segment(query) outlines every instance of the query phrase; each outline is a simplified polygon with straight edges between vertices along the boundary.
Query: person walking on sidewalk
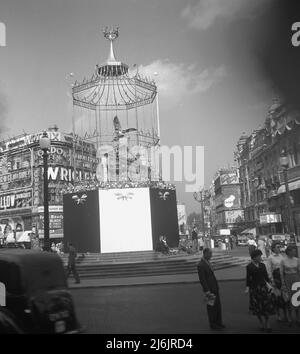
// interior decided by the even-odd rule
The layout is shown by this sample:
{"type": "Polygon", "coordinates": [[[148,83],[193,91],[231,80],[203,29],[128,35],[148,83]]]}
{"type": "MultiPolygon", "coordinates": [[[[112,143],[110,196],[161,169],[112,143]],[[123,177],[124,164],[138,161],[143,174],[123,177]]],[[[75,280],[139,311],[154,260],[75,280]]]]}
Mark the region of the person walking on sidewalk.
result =
{"type": "Polygon", "coordinates": [[[271,288],[270,281],[265,264],[262,261],[262,254],[261,250],[255,249],[251,254],[251,262],[247,265],[246,270],[246,288],[245,293],[248,294],[249,292],[249,312],[258,317],[260,325],[260,330],[268,333],[272,332],[269,322],[270,315],[274,315],[276,312],[276,302],[275,295],[271,292],[271,288]]]}
{"type": "Polygon", "coordinates": [[[263,236],[259,236],[261,237],[258,237],[257,244],[257,249],[259,249],[262,253],[262,259],[265,260],[267,256],[266,253],[266,245],[265,238],[263,236]]]}
{"type": "Polygon", "coordinates": [[[210,328],[214,330],[221,330],[225,327],[222,321],[222,314],[218,283],[211,265],[210,260],[212,256],[212,250],[206,247],[203,251],[203,256],[198,264],[197,268],[198,272],[199,280],[204,292],[207,305],[208,321],[209,319],[210,328]]]}
{"type": "Polygon", "coordinates": [[[77,274],[76,263],[77,253],[75,247],[71,244],[73,243],[68,243],[69,253],[68,259],[67,274],[67,278],[69,277],[72,272],[75,279],[75,283],[80,283],[80,279],[78,273],[77,274]]]}

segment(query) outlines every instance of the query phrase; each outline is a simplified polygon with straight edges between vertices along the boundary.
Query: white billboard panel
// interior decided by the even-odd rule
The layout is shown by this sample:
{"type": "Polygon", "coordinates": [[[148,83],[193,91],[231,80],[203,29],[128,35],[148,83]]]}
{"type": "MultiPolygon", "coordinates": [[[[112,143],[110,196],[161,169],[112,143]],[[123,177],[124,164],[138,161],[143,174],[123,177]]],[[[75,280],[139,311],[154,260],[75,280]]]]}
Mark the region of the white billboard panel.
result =
{"type": "Polygon", "coordinates": [[[99,190],[100,233],[101,253],[134,251],[144,251],[153,250],[150,201],[150,194],[148,188],[127,188],[125,189],[119,189],[99,190]]]}
{"type": "Polygon", "coordinates": [[[220,230],[220,235],[230,235],[231,233],[230,229],[220,229],[219,232],[220,230]]]}

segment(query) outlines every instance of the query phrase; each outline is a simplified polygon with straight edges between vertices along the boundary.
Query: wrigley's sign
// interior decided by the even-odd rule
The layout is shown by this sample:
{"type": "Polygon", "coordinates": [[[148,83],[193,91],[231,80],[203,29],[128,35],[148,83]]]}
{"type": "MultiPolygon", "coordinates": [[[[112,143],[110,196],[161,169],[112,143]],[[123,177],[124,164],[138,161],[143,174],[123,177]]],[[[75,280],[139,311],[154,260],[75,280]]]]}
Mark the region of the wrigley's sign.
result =
{"type": "MultiPolygon", "coordinates": [[[[58,166],[54,167],[50,166],[49,168],[48,166],[48,180],[51,181],[60,181],[73,182],[74,180],[74,172],[73,168],[69,168],[61,167],[58,166]]],[[[85,180],[90,179],[95,177],[95,174],[85,171],[79,169],[77,170],[76,171],[76,178],[80,180],[85,180]]]]}

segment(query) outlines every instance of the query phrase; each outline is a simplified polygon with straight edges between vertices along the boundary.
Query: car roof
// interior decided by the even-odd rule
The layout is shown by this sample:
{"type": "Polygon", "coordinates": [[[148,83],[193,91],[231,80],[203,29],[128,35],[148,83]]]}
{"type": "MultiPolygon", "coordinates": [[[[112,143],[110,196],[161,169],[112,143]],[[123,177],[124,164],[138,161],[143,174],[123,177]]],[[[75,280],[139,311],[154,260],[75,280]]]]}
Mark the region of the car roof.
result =
{"type": "Polygon", "coordinates": [[[11,249],[0,249],[0,282],[4,283],[8,292],[14,294],[22,294],[20,293],[33,294],[40,290],[47,290],[67,287],[62,260],[59,256],[53,253],[34,250],[15,249],[11,249]]]}

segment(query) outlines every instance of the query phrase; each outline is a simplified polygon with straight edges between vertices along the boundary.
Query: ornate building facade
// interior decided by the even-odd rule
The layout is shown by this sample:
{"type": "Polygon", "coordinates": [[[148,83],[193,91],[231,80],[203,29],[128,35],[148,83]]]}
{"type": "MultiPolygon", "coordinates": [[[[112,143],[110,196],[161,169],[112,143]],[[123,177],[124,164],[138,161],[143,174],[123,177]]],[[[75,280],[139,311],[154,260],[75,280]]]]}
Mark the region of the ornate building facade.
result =
{"type": "Polygon", "coordinates": [[[258,233],[266,234],[271,233],[279,233],[288,232],[293,230],[296,234],[300,235],[300,114],[288,105],[277,100],[276,98],[268,111],[264,126],[254,131],[250,136],[242,135],[239,140],[237,146],[236,159],[238,163],[241,183],[242,187],[241,192],[242,207],[245,209],[245,221],[249,227],[255,227],[258,233]],[[288,213],[284,176],[283,168],[280,163],[280,158],[284,152],[288,160],[287,173],[287,178],[290,194],[291,216],[288,213]]]}
{"type": "MultiPolygon", "coordinates": [[[[0,237],[14,232],[17,238],[24,231],[34,231],[43,239],[43,153],[39,147],[39,140],[42,133],[26,134],[0,142],[0,237]]],[[[73,145],[73,135],[61,133],[56,126],[48,129],[47,133],[51,141],[51,148],[49,152],[48,165],[49,204],[50,238],[59,239],[63,237],[63,200],[62,191],[74,183],[74,175],[77,181],[94,179],[97,164],[95,146],[77,138],[73,145]],[[74,162],[76,167],[74,172],[74,162]]]]}

